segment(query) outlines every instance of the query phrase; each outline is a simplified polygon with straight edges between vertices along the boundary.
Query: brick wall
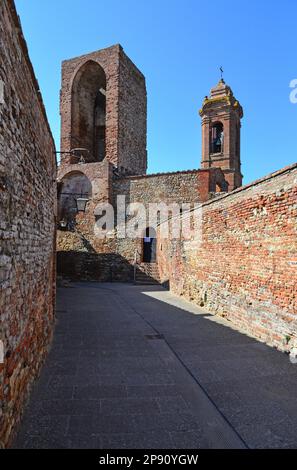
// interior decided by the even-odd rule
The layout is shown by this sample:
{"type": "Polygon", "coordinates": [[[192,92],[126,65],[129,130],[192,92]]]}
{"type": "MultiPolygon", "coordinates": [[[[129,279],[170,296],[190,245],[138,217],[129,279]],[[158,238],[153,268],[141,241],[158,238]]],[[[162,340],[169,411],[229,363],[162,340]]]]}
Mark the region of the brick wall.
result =
{"type": "MultiPolygon", "coordinates": [[[[196,170],[191,171],[150,175],[142,177],[131,177],[115,179],[113,189],[114,205],[116,208],[117,196],[126,195],[126,206],[131,203],[141,203],[145,205],[147,212],[147,225],[149,225],[148,208],[148,203],[157,204],[161,202],[166,204],[179,203],[177,204],[188,203],[194,203],[200,201],[200,196],[208,190],[208,178],[205,182],[201,177],[201,173],[196,170]]],[[[135,252],[138,251],[138,260],[142,261],[143,242],[141,238],[132,238],[126,237],[117,240],[117,252],[131,264],[134,262],[135,252]]]]}
{"type": "Polygon", "coordinates": [[[1,317],[0,338],[4,343],[5,362],[0,365],[0,447],[7,446],[18,422],[31,385],[38,373],[47,351],[53,330],[55,293],[54,283],[55,275],[54,249],[55,239],[55,200],[56,196],[54,143],[50,132],[38,86],[34,74],[13,2],[9,0],[2,0],[0,4],[0,35],[1,39],[0,58],[0,79],[4,85],[4,101],[0,106],[0,313],[1,317]]]}
{"type": "MultiPolygon", "coordinates": [[[[97,238],[94,229],[96,219],[94,211],[98,204],[108,202],[113,203],[115,218],[117,224],[117,196],[125,196],[126,210],[128,204],[135,202],[144,204],[147,210],[149,203],[181,204],[186,203],[192,204],[206,200],[219,189],[220,184],[223,188],[225,181],[221,169],[197,170],[141,176],[119,177],[113,174],[112,166],[106,161],[79,165],[62,166],[59,170],[59,181],[63,182],[61,192],[76,191],[76,187],[88,187],[87,182],[83,183],[83,177],[88,179],[91,187],[90,198],[85,213],[78,214],[73,211],[69,218],[74,220],[70,230],[58,230],[57,244],[58,258],[58,273],[73,279],[95,280],[104,281],[116,280],[127,281],[132,280],[133,274],[132,263],[133,265],[136,249],[141,260],[142,250],[142,238],[116,238],[116,227],[112,238],[97,238]]],[[[59,217],[65,217],[64,207],[72,207],[66,194],[59,198],[59,217]]]]}
{"type": "Polygon", "coordinates": [[[292,348],[297,339],[297,296],[296,292],[297,278],[297,165],[293,165],[252,184],[203,204],[203,236],[201,245],[193,249],[183,241],[159,241],[159,250],[158,255],[162,280],[169,280],[171,289],[176,293],[204,307],[211,312],[224,316],[253,336],[284,350],[292,348]]]}
{"type": "MultiPolygon", "coordinates": [[[[116,247],[115,240],[107,238],[101,239],[96,236],[94,229],[96,221],[95,210],[98,204],[110,202],[112,198],[112,185],[113,173],[111,164],[106,160],[99,163],[87,163],[83,165],[72,165],[59,168],[58,177],[60,193],[59,200],[59,220],[65,219],[69,225],[64,230],[60,228],[57,232],[57,264],[58,274],[74,280],[88,280],[109,281],[117,278],[112,274],[115,270],[116,247]],[[86,207],[86,212],[78,213],[74,210],[76,205],[72,195],[68,197],[66,193],[79,192],[82,187],[89,188],[89,201],[86,207]]],[[[121,260],[117,257],[118,262],[121,260]]]]}
{"type": "Polygon", "coordinates": [[[131,174],[146,174],[147,166],[147,97],[145,79],[143,75],[131,61],[120,47],[119,64],[119,129],[118,152],[119,158],[117,167],[127,168],[131,174]]]}

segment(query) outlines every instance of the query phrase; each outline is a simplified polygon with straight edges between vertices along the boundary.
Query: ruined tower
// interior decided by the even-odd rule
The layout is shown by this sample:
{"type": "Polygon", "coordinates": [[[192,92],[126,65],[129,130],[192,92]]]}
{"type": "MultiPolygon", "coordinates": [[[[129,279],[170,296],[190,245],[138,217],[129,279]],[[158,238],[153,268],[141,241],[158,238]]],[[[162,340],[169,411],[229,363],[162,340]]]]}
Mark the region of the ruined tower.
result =
{"type": "Polygon", "coordinates": [[[205,97],[200,113],[202,120],[202,157],[201,168],[206,169],[215,167],[219,167],[223,170],[228,186],[228,192],[242,185],[241,163],[240,156],[240,137],[241,119],[243,116],[243,111],[240,103],[236,100],[230,87],[221,79],[217,85],[211,89],[210,96],[205,97]]]}
{"type": "MultiPolygon", "coordinates": [[[[106,161],[118,169],[122,169],[131,174],[145,174],[147,167],[146,134],[147,120],[147,101],[145,79],[143,75],[126,55],[119,44],[105,49],[69,60],[63,62],[62,69],[62,83],[60,109],[61,117],[61,152],[69,152],[74,149],[84,149],[83,155],[86,163],[95,163],[106,161]]],[[[78,163],[74,154],[61,153],[61,166],[78,163]]]]}

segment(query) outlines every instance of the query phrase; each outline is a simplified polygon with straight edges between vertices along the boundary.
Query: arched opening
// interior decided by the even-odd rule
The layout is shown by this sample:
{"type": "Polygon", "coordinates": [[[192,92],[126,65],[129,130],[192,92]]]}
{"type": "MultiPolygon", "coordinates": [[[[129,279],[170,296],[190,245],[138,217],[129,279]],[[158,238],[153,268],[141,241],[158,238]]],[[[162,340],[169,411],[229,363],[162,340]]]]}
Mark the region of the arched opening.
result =
{"type": "Polygon", "coordinates": [[[222,153],[223,151],[224,137],[224,130],[223,125],[221,122],[218,122],[214,123],[210,130],[210,153],[222,153]]]}
{"type": "Polygon", "coordinates": [[[148,263],[155,263],[157,259],[157,245],[156,230],[151,227],[147,227],[143,238],[143,262],[148,263]]]}
{"type": "Polygon", "coordinates": [[[92,198],[92,186],[91,182],[87,176],[81,172],[76,171],[66,174],[63,178],[60,183],[59,198],[59,221],[63,220],[67,224],[67,228],[71,228],[75,220],[77,212],[77,198],[81,197],[92,198]]]}
{"type": "Polygon", "coordinates": [[[93,61],[87,61],[80,69],[77,73],[72,86],[72,115],[71,138],[71,149],[80,148],[88,149],[88,153],[85,158],[85,162],[97,162],[101,161],[105,158],[106,122],[106,76],[102,67],[97,63],[93,61]]]}

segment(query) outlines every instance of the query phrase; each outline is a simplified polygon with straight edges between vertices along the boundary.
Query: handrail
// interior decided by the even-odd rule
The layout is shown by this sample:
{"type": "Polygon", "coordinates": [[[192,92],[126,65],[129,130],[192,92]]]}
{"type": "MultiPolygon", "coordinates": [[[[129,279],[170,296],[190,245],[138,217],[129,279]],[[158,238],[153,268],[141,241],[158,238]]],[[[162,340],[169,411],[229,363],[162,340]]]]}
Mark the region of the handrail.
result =
{"type": "Polygon", "coordinates": [[[141,253],[140,253],[137,248],[134,253],[134,268],[133,279],[135,285],[136,282],[137,263],[138,265],[137,260],[138,254],[140,257],[141,253]]]}

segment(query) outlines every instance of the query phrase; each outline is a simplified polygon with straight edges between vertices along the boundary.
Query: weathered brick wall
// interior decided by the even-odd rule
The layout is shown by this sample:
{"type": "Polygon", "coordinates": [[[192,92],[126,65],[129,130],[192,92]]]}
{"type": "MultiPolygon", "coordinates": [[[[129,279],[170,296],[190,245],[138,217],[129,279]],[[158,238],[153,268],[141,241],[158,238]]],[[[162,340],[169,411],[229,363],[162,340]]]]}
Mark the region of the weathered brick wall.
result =
{"type": "MultiPolygon", "coordinates": [[[[203,180],[198,170],[163,174],[148,175],[144,177],[133,177],[121,178],[114,181],[114,189],[113,193],[114,199],[114,206],[116,207],[116,200],[117,196],[126,195],[126,206],[131,203],[140,203],[144,204],[147,210],[147,225],[149,225],[149,216],[148,212],[149,204],[160,203],[171,204],[194,203],[200,200],[201,194],[208,193],[208,186],[209,180],[203,180]]],[[[141,238],[132,238],[127,237],[117,240],[117,250],[131,265],[134,261],[136,252],[138,261],[142,261],[143,242],[141,238]]]]}
{"type": "Polygon", "coordinates": [[[119,194],[127,194],[127,202],[156,203],[162,201],[166,203],[173,203],[194,202],[199,200],[201,187],[200,174],[199,170],[188,171],[148,175],[142,177],[136,176],[121,178],[114,181],[114,198],[119,194]]]}
{"type": "MultiPolygon", "coordinates": [[[[142,174],[146,172],[147,164],[146,139],[146,91],[145,78],[137,68],[126,55],[119,44],[105,49],[62,62],[62,84],[60,104],[61,122],[61,150],[65,152],[77,147],[86,147],[85,140],[73,139],[73,136],[79,135],[75,115],[75,104],[76,96],[73,92],[73,85],[75,78],[83,66],[89,63],[99,64],[105,72],[106,80],[106,159],[117,167],[124,167],[132,174],[142,174]]],[[[62,155],[62,165],[66,165],[72,160],[68,155],[62,155]]],[[[94,103],[88,102],[84,104],[93,111],[94,103]]],[[[83,90],[81,95],[87,95],[83,90]]],[[[90,81],[94,78],[90,74],[90,81]]]]}
{"type": "Polygon", "coordinates": [[[51,338],[54,320],[55,290],[54,286],[55,274],[54,248],[55,242],[55,201],[56,197],[54,145],[44,110],[39,90],[29,58],[13,2],[9,0],[2,0],[0,4],[0,79],[4,84],[4,102],[0,104],[0,319],[0,339],[4,344],[5,361],[0,366],[0,448],[7,445],[19,420],[27,395],[45,357],[51,338]]]}
{"type": "Polygon", "coordinates": [[[250,185],[203,204],[203,236],[201,245],[193,249],[183,241],[160,241],[158,256],[162,279],[170,281],[170,286],[172,290],[212,312],[226,317],[255,337],[283,349],[290,349],[297,341],[297,296],[296,292],[297,278],[297,165],[293,165],[250,185]]]}
{"type": "MultiPolygon", "coordinates": [[[[103,281],[116,280],[127,281],[132,279],[135,250],[139,253],[138,260],[142,260],[142,238],[120,238],[116,237],[117,225],[111,237],[102,239],[97,237],[94,228],[96,222],[95,211],[98,204],[106,202],[111,202],[114,208],[115,224],[117,224],[117,196],[125,196],[126,210],[128,204],[135,202],[144,204],[148,212],[149,203],[181,204],[188,203],[192,204],[207,200],[212,192],[219,190],[218,185],[224,186],[224,177],[222,171],[218,169],[189,171],[130,177],[119,177],[113,174],[112,166],[106,161],[101,163],[80,164],[67,166],[62,166],[59,170],[58,180],[64,183],[61,188],[62,193],[70,191],[76,192],[79,187],[88,186],[83,181],[83,177],[87,178],[91,185],[90,198],[85,213],[78,214],[74,211],[70,217],[74,223],[69,225],[71,230],[59,230],[57,240],[58,262],[58,273],[73,279],[98,280],[103,281]]],[[[71,199],[67,195],[59,197],[59,218],[67,218],[62,207],[71,206],[67,200],[71,199]]]]}
{"type": "MultiPolygon", "coordinates": [[[[181,209],[182,204],[189,204],[194,208],[194,204],[207,200],[214,193],[221,190],[218,185],[223,187],[225,182],[223,174],[220,169],[213,169],[209,170],[193,170],[168,173],[147,175],[143,177],[128,177],[115,179],[113,189],[113,203],[116,208],[116,199],[118,195],[126,195],[126,206],[131,203],[141,203],[145,205],[147,213],[147,226],[149,226],[149,204],[156,204],[163,203],[169,206],[169,216],[171,215],[170,204],[179,204],[181,209]]],[[[132,239],[127,237],[117,240],[117,250],[120,255],[131,263],[133,263],[136,250],[138,253],[138,260],[142,261],[143,242],[142,238],[132,239]]]]}
{"type": "Polygon", "coordinates": [[[118,103],[119,109],[119,129],[118,152],[119,158],[117,167],[127,168],[131,174],[137,175],[146,173],[147,167],[147,97],[145,79],[143,75],[131,61],[120,47],[119,58],[119,99],[118,103]]]}
{"type": "MultiPolygon", "coordinates": [[[[107,238],[102,239],[97,237],[95,231],[96,217],[95,210],[98,205],[110,202],[112,198],[112,185],[113,173],[111,164],[106,160],[99,163],[91,163],[80,165],[60,166],[58,173],[58,177],[60,193],[59,200],[59,221],[65,219],[67,226],[64,230],[60,228],[57,233],[57,264],[58,274],[74,280],[88,280],[109,281],[117,279],[116,274],[125,270],[120,264],[120,259],[116,254],[116,240],[107,238]],[[89,201],[86,207],[86,211],[78,214],[75,209],[76,205],[73,196],[67,194],[79,192],[82,187],[89,188],[89,201]],[[68,208],[75,210],[67,213],[68,208]]],[[[130,273],[128,279],[132,278],[130,273]]]]}

